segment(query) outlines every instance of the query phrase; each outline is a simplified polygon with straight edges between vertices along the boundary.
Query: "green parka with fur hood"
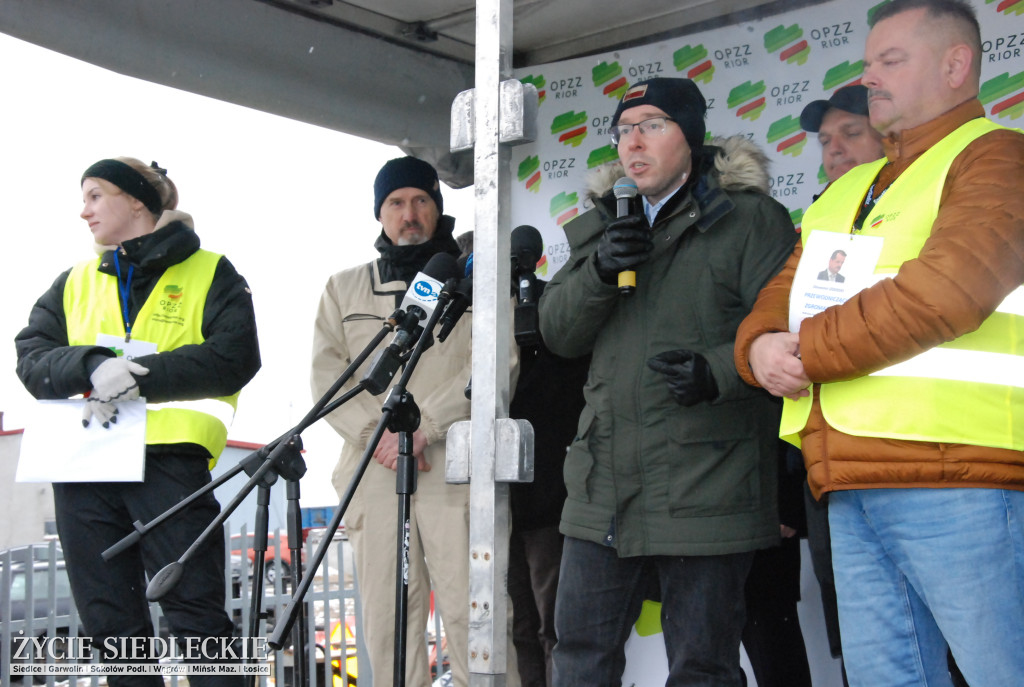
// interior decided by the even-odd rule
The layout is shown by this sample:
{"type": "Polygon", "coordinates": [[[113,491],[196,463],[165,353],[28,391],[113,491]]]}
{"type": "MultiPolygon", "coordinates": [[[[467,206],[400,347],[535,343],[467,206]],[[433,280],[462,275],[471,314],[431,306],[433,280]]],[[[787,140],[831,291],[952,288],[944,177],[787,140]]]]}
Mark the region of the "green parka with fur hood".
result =
{"type": "MultiPolygon", "coordinates": [[[[768,195],[767,159],[755,145],[738,136],[705,146],[690,181],[661,210],[652,227],[654,250],[649,260],[636,269],[636,294],[626,298],[597,276],[594,256],[607,221],[615,216],[615,198],[609,193],[595,200],[595,207],[565,226],[571,250],[569,260],[552,279],[540,302],[541,327],[545,342],[555,354],[570,357],[593,353],[585,391],[586,405],[564,467],[568,496],[562,515],[561,530],[566,535],[615,547],[621,557],[643,555],[715,555],[748,551],[773,545],[780,538],[776,502],[776,459],[779,404],[764,391],[751,388],[740,379],[732,363],[736,328],[751,308],[761,287],[781,269],[798,238],[786,209],[768,195]],[[649,369],[646,361],[661,352],[689,348],[707,358],[720,392],[717,398],[687,408],[676,403],[662,375],[649,369]]],[[[623,170],[613,165],[602,173],[594,191],[607,190],[623,170]]]]}

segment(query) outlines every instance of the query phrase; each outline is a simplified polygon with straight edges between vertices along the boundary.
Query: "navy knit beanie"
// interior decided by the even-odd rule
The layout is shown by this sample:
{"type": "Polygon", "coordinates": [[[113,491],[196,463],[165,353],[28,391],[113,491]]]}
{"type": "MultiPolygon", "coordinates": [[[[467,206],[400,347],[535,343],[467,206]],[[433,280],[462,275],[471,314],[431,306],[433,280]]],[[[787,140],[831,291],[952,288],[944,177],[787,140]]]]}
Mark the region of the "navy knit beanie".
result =
{"type": "Polygon", "coordinates": [[[635,84],[628,89],[622,98],[611,121],[611,126],[617,125],[620,117],[625,110],[640,105],[651,105],[660,109],[679,125],[693,154],[698,156],[703,146],[706,132],[705,116],[707,108],[706,101],[696,84],[691,79],[656,77],[635,84]]]}
{"type": "Polygon", "coordinates": [[[379,171],[374,183],[374,194],[375,198],[374,213],[375,218],[379,219],[382,205],[387,197],[397,189],[411,187],[423,190],[434,200],[439,214],[443,214],[443,201],[440,191],[440,184],[437,172],[429,163],[410,156],[390,160],[379,171]]]}

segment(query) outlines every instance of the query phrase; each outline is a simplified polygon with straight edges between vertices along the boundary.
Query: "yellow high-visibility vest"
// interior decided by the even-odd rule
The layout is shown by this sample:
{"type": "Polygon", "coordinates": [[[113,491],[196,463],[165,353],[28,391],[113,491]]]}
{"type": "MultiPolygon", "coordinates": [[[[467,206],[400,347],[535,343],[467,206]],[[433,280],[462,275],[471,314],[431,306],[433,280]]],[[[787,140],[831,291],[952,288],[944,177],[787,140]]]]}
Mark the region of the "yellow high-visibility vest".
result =
{"type": "MultiPolygon", "coordinates": [[[[1024,449],[1024,344],[1019,333],[1024,332],[1024,289],[1018,288],[973,332],[867,376],[852,380],[817,385],[822,414],[830,426],[849,435],[920,441],[954,443],[1020,450],[1024,449]]],[[[981,117],[964,124],[918,158],[884,193],[863,223],[862,235],[884,237],[884,245],[874,273],[894,276],[904,261],[918,257],[937,217],[943,185],[953,160],[976,138],[1002,127],[981,117]]],[[[861,204],[884,163],[885,159],[856,167],[834,183],[808,210],[803,219],[802,238],[805,244],[812,231],[849,234],[861,204]]],[[[785,399],[779,436],[799,446],[799,433],[807,423],[812,405],[811,395],[795,401],[785,399]]]]}
{"type": "MultiPolygon", "coordinates": [[[[205,302],[221,255],[199,250],[182,262],[168,268],[159,279],[132,325],[132,338],[156,344],[158,353],[169,351],[184,345],[203,343],[202,321],[205,302]]],[[[208,399],[147,404],[146,445],[192,443],[205,447],[212,457],[209,466],[211,470],[226,444],[228,430],[237,404],[238,392],[230,396],[208,399]]],[[[72,268],[64,288],[63,301],[70,345],[94,345],[99,333],[125,338],[125,327],[119,301],[117,277],[99,271],[100,258],[78,264],[72,268]]]]}

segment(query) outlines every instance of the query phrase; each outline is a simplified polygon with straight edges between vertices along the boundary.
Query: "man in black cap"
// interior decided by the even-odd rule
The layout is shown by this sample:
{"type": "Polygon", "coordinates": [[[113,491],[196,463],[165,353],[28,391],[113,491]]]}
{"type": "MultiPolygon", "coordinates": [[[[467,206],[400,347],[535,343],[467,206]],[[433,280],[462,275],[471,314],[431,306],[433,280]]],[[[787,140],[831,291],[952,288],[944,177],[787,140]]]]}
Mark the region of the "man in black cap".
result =
{"type": "Polygon", "coordinates": [[[806,131],[818,134],[818,139],[822,147],[822,163],[829,182],[833,182],[855,166],[879,159],[884,155],[881,134],[869,125],[867,88],[858,84],[837,89],[828,100],[817,100],[809,103],[800,114],[801,127],[806,131]]]}
{"type": "Polygon", "coordinates": [[[540,302],[541,332],[551,351],[566,358],[593,354],[578,431],[565,461],[567,496],[560,527],[565,539],[557,603],[553,679],[555,686],[620,684],[625,664],[623,647],[649,588],[659,590],[671,685],[740,685],[739,648],[744,619],[744,585],[755,550],[779,543],[776,501],[777,406],[768,395],[746,390],[732,363],[734,333],[764,284],[781,268],[797,237],[786,209],[769,196],[765,154],[742,136],[705,144],[705,99],[691,79],[655,78],[629,87],[612,118],[610,132],[622,165],[612,170],[609,182],[625,173],[643,196],[639,212],[619,219],[612,193],[595,198],[594,208],[565,226],[572,255],[547,286],[540,302]],[[616,285],[619,272],[635,271],[635,291],[624,296],[616,285]]]}
{"type": "MultiPolygon", "coordinates": [[[[445,483],[445,436],[451,423],[469,418],[470,405],[464,393],[470,362],[471,313],[467,313],[443,343],[427,349],[408,386],[421,412],[421,422],[413,437],[413,452],[418,461],[417,487],[411,503],[406,684],[412,687],[428,687],[431,682],[424,638],[429,610],[431,579],[443,619],[449,657],[455,685],[468,685],[468,486],[445,483]]],[[[374,215],[383,227],[374,245],[381,256],[374,261],[332,275],[320,302],[315,325],[311,381],[314,397],[319,399],[379,331],[385,318],[400,304],[412,280],[433,255],[444,252],[456,257],[461,252],[453,236],[454,218],[444,215],[438,175],[430,164],[408,156],[386,162],[374,181],[374,215]]],[[[376,684],[393,685],[397,501],[396,490],[397,434],[387,430],[378,445],[343,519],[354,551],[363,613],[362,631],[376,684]]],[[[327,417],[345,443],[332,480],[340,495],[345,492],[381,415],[382,398],[361,393],[327,417]]],[[[517,684],[514,653],[510,655],[508,684],[517,684]]],[[[344,390],[351,389],[367,369],[365,363],[344,390]]]]}

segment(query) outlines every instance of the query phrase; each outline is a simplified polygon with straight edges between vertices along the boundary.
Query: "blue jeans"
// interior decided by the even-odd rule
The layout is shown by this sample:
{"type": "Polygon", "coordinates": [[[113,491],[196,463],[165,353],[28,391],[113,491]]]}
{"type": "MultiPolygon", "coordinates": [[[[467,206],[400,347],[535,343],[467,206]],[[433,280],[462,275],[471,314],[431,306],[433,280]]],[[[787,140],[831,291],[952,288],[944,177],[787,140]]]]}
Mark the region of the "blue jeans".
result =
{"type": "Polygon", "coordinates": [[[744,625],[744,586],[754,553],[684,557],[662,556],[619,558],[615,549],[587,541],[565,537],[555,614],[557,641],[553,655],[553,687],[619,687],[625,666],[624,646],[648,590],[661,597],[662,615],[661,619],[669,666],[668,686],[738,687],[741,683],[739,659],[740,636],[744,625]]]}
{"type": "Polygon", "coordinates": [[[971,687],[999,687],[1024,684],[1024,492],[993,489],[946,488],[938,489],[915,488],[840,491],[830,494],[829,513],[843,652],[850,686],[951,686],[946,666],[946,643],[971,687]]]}

